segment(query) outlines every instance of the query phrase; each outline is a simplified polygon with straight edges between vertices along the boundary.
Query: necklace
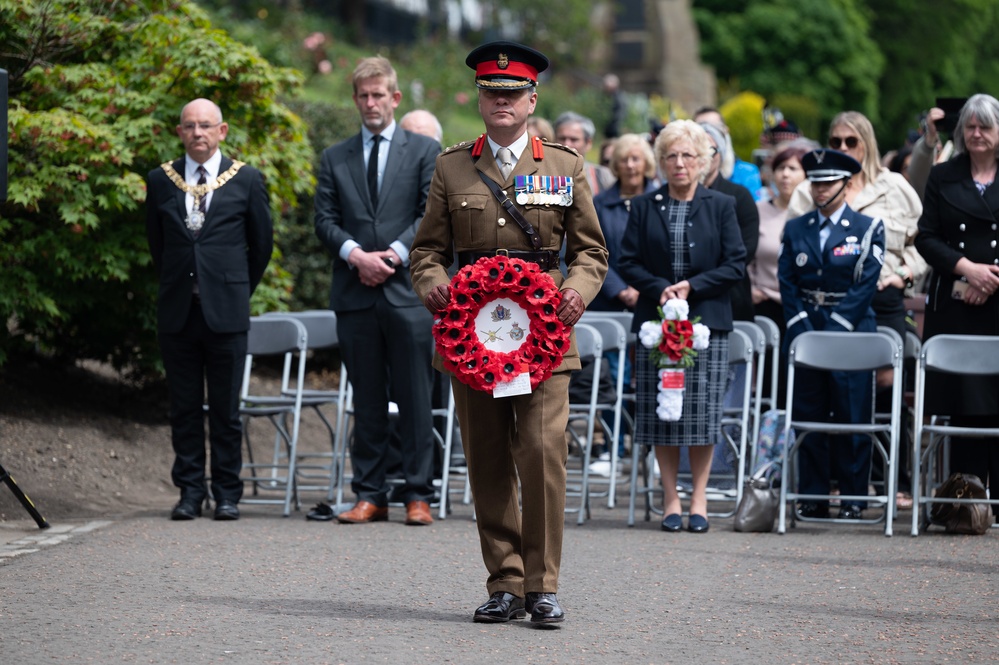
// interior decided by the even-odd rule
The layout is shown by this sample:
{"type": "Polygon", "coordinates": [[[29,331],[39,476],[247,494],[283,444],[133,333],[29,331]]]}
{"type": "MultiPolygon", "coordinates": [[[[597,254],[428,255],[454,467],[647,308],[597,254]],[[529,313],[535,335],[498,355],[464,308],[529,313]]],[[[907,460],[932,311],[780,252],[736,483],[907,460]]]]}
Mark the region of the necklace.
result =
{"type": "Polygon", "coordinates": [[[193,231],[199,231],[203,226],[205,219],[205,215],[200,209],[200,198],[221,187],[234,177],[244,163],[239,161],[233,161],[231,167],[217,177],[213,182],[197,185],[189,185],[184,179],[172,166],[170,162],[162,163],[161,167],[171,181],[180,189],[186,193],[192,194],[194,200],[192,208],[185,221],[187,227],[193,231]]]}

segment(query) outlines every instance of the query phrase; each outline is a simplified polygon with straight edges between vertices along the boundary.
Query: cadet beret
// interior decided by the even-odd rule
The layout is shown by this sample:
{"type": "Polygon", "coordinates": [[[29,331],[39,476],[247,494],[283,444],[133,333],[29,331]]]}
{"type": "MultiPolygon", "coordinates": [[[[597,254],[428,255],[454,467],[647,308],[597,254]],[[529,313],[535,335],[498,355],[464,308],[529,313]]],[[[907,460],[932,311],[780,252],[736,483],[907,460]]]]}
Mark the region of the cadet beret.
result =
{"type": "Polygon", "coordinates": [[[801,160],[802,166],[806,174],[807,179],[813,182],[819,182],[834,181],[849,178],[861,171],[861,164],[849,155],[832,149],[816,149],[804,155],[801,160]]]}
{"type": "Polygon", "coordinates": [[[481,45],[470,52],[466,59],[466,65],[475,70],[475,84],[480,89],[495,89],[514,90],[525,89],[538,84],[538,73],[545,71],[550,64],[548,58],[539,52],[526,46],[510,41],[495,41],[481,45]]]}

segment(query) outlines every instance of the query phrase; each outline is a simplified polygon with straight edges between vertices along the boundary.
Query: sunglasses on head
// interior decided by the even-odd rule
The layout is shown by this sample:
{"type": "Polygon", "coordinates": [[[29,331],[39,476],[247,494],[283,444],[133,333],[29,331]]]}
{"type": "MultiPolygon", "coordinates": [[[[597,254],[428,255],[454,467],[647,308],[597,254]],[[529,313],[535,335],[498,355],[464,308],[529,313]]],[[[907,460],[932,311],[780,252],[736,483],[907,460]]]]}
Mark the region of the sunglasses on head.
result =
{"type": "Polygon", "coordinates": [[[844,143],[848,149],[853,149],[857,147],[859,141],[857,137],[853,136],[849,136],[844,139],[837,137],[829,137],[829,144],[832,149],[839,150],[844,143]]]}

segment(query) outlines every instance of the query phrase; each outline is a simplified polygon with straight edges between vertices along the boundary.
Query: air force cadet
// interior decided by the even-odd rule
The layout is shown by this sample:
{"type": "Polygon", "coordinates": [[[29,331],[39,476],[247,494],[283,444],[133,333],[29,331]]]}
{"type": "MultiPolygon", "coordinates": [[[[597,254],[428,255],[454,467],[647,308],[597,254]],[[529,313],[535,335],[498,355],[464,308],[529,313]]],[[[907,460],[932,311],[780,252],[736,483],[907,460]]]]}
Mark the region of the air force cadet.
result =
{"type": "MultiPolygon", "coordinates": [[[[817,209],[787,222],[778,261],[778,277],[787,326],[786,345],[804,331],[876,331],[876,320],[871,306],[884,256],[885,234],[883,221],[854,212],[845,201],[847,186],[852,176],[861,170],[860,163],[844,153],[818,148],[801,158],[817,209]]],[[[867,495],[871,461],[871,442],[867,436],[834,436],[812,433],[803,442],[799,455],[799,493],[829,494],[831,477],[837,479],[841,495],[867,495]]],[[[796,369],[793,410],[793,419],[854,423],[871,422],[871,380],[868,372],[824,372],[796,369]]],[[[800,502],[798,512],[804,518],[829,518],[827,502],[800,502]]],[[[837,516],[841,519],[859,519],[867,503],[844,500],[837,516]]]]}

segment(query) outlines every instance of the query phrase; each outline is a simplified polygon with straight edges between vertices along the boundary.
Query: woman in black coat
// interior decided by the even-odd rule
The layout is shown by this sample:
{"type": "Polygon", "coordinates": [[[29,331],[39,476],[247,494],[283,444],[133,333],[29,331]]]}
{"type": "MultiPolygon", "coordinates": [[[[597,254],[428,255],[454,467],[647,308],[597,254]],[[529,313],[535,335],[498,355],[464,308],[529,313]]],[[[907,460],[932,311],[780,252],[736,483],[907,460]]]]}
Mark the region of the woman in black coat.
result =
{"type": "Polygon", "coordinates": [[[720,441],[722,406],[728,371],[727,333],[733,329],[730,293],[744,276],[746,257],[732,197],[706,189],[700,182],[711,158],[711,145],[703,129],[691,121],[680,120],[670,123],[656,138],[655,155],[669,183],[656,191],[634,198],[618,261],[618,271],[625,282],[640,291],[635,308],[633,331],[638,332],[643,322],[659,320],[657,308],[671,298],[687,301],[690,318],[698,317],[711,331],[710,346],[698,354],[694,367],[685,371],[683,413],[679,421],[661,421],[656,414],[658,373],[642,344],[636,348],[636,444],[654,444],[664,491],[664,531],[678,531],[682,528],[680,499],[677,490],[680,446],[689,447],[693,489],[689,509],[688,530],[698,532],[708,531],[706,489],[715,444],[720,441]]]}
{"type": "MultiPolygon", "coordinates": [[[[933,270],[924,322],[924,339],[940,334],[999,335],[999,222],[999,185],[995,184],[999,151],[999,101],[989,95],[979,94],[970,98],[962,109],[954,134],[956,157],[933,168],[926,187],[923,212],[915,245],[933,270]]],[[[937,374],[928,382],[927,413],[950,414],[953,425],[975,427],[999,427],[999,380],[995,377],[965,377],[937,374]]],[[[977,474],[987,485],[991,478],[999,483],[999,440],[953,438],[951,448],[951,471],[977,474]]],[[[999,514],[999,506],[993,506],[994,513],[999,514]]]]}

